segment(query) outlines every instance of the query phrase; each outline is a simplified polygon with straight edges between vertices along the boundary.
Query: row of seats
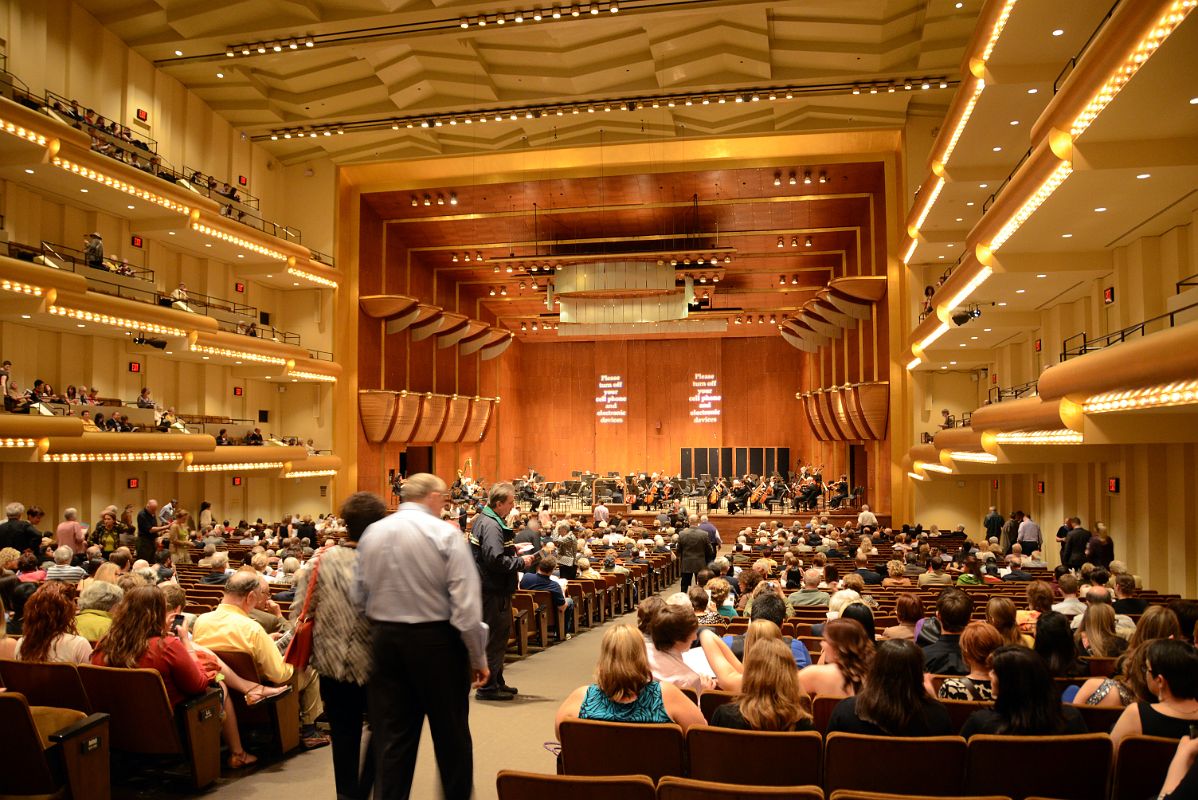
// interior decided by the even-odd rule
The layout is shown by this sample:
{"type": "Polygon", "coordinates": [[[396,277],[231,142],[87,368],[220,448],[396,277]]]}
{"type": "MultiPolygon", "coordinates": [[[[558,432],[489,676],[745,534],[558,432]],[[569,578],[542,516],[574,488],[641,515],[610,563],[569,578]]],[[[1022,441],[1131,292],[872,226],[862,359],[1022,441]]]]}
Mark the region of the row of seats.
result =
{"type": "Polygon", "coordinates": [[[1125,738],[1116,754],[1108,733],[1041,737],[976,735],[968,740],[955,736],[916,738],[877,737],[843,733],[744,731],[693,725],[684,736],[679,726],[567,720],[562,722],[559,773],[571,776],[646,775],[652,782],[674,776],[740,786],[819,787],[831,794],[841,790],[922,794],[938,797],[999,795],[1021,800],[1037,796],[1066,800],[1142,800],[1158,792],[1177,746],[1176,740],[1141,736],[1125,738]]]}

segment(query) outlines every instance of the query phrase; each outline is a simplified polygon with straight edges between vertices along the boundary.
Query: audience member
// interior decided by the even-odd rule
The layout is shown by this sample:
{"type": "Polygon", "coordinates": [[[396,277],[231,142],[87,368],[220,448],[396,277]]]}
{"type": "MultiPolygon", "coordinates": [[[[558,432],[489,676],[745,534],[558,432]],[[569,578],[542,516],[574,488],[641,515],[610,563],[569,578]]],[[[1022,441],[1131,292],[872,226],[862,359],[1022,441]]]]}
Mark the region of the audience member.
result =
{"type": "Polygon", "coordinates": [[[951,675],[967,675],[970,670],[962,657],[959,644],[961,634],[970,620],[973,604],[971,598],[961,589],[944,589],[937,600],[936,618],[940,627],[940,635],[937,640],[924,646],[925,668],[929,673],[951,675]]]}
{"type": "Polygon", "coordinates": [[[987,604],[986,619],[998,632],[1002,638],[1004,644],[1024,645],[1030,648],[1033,644],[1032,637],[1021,632],[1017,623],[1017,611],[1013,601],[1008,597],[995,596],[990,598],[987,604]]]}
{"type": "Polygon", "coordinates": [[[698,623],[689,605],[685,606],[671,605],[667,603],[657,610],[651,619],[649,632],[652,644],[647,653],[650,669],[655,680],[676,685],[681,688],[688,688],[698,693],[715,687],[715,679],[699,674],[683,660],[683,654],[690,649],[696,638],[698,623]]]}
{"type": "Polygon", "coordinates": [[[75,605],[64,584],[56,582],[42,584],[24,604],[23,623],[21,638],[16,647],[14,656],[17,660],[33,662],[63,662],[79,664],[88,662],[92,651],[91,643],[77,633],[75,621],[75,605]]]}
{"type": "Polygon", "coordinates": [[[880,643],[861,691],[837,704],[828,723],[828,732],[842,732],[881,736],[927,736],[952,735],[953,728],[947,709],[928,694],[925,688],[923,670],[923,654],[915,643],[907,640],[887,640],[880,643]]]}
{"type": "Polygon", "coordinates": [[[113,610],[121,601],[124,595],[123,590],[115,584],[101,581],[92,583],[79,593],[79,611],[75,618],[76,632],[94,646],[108,631],[112,624],[113,610]]]}
{"type": "Polygon", "coordinates": [[[1128,642],[1116,635],[1115,621],[1116,615],[1112,605],[1105,603],[1098,603],[1089,606],[1084,614],[1075,639],[1078,652],[1083,656],[1097,658],[1111,658],[1119,656],[1126,650],[1128,642]]]}
{"type": "Polygon", "coordinates": [[[0,548],[10,547],[22,553],[26,550],[35,550],[39,547],[42,536],[31,520],[24,520],[20,518],[26,513],[26,509],[20,502],[12,502],[5,507],[6,521],[0,524],[0,548]]]}
{"type": "Polygon", "coordinates": [[[970,671],[966,675],[946,678],[941,684],[937,693],[940,698],[955,700],[988,701],[993,699],[989,666],[989,656],[997,649],[1005,644],[1000,631],[992,624],[985,622],[970,622],[961,635],[960,644],[961,654],[970,671]]]}
{"type": "Polygon", "coordinates": [[[1123,707],[1137,701],[1151,702],[1153,697],[1147,686],[1145,665],[1147,646],[1157,639],[1181,639],[1181,631],[1176,615],[1168,608],[1161,606],[1150,606],[1138,624],[1125,652],[1116,663],[1115,672],[1113,676],[1090,678],[1079,690],[1072,701],[1077,704],[1111,707],[1123,707]]]}
{"type": "Polygon", "coordinates": [[[642,637],[632,626],[616,625],[605,631],[596,668],[595,683],[579,687],[566,698],[557,712],[555,727],[559,740],[561,722],[570,719],[587,719],[612,722],[645,723],[675,723],[685,731],[691,726],[706,724],[703,715],[691,700],[671,683],[659,681],[653,677],[642,637]]]}
{"type": "Polygon", "coordinates": [[[916,593],[900,593],[896,600],[896,615],[898,624],[884,629],[881,634],[883,639],[915,639],[917,625],[923,620],[924,614],[923,603],[916,593]]]}
{"type": "Polygon", "coordinates": [[[72,548],[63,544],[53,551],[53,565],[47,568],[45,580],[52,581],[59,581],[72,584],[77,583],[87,576],[86,570],[71,563],[76,554],[72,548]]]}
{"type": "Polygon", "coordinates": [[[995,699],[993,708],[977,710],[964,723],[959,735],[968,738],[976,734],[1034,736],[1087,733],[1087,729],[1078,710],[1061,703],[1045,662],[1032,651],[1022,646],[1004,645],[990,655],[991,688],[995,699]]]}
{"type": "Polygon", "coordinates": [[[1050,612],[1041,615],[1037,621],[1034,647],[1035,653],[1041,658],[1051,677],[1077,677],[1089,674],[1089,667],[1079,660],[1076,645],[1067,618],[1057,612],[1050,612]]]}
{"type": "Polygon", "coordinates": [[[808,694],[824,694],[836,696],[852,696],[861,690],[875,654],[874,643],[869,639],[860,623],[851,619],[832,619],[824,626],[821,656],[819,663],[800,671],[800,681],[803,691],[808,694]]]}
{"type": "Polygon", "coordinates": [[[1192,725],[1198,722],[1198,650],[1188,641],[1160,639],[1148,644],[1145,659],[1147,689],[1158,702],[1139,702],[1126,708],[1110,734],[1116,748],[1125,737],[1140,735],[1178,739],[1189,734],[1192,725]]]}
{"type": "MultiPolygon", "coordinates": [[[[745,657],[739,694],[732,702],[720,706],[714,711],[710,722],[711,726],[746,730],[781,731],[812,730],[812,721],[809,698],[803,694],[791,652],[780,639],[761,638],[754,642],[745,657]]],[[[769,625],[764,620],[753,625],[769,625]]]]}

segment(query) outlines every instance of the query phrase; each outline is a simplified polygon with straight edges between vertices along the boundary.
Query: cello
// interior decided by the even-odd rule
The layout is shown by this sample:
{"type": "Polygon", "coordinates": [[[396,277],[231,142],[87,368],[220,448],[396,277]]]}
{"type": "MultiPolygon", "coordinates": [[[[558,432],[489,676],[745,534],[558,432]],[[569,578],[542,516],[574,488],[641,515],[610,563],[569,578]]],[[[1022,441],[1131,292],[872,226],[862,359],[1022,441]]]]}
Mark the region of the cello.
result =
{"type": "Polygon", "coordinates": [[[717,507],[725,490],[723,484],[723,480],[721,477],[712,487],[708,496],[708,507],[713,508],[717,507]]]}
{"type": "Polygon", "coordinates": [[[750,507],[755,507],[760,505],[762,501],[766,496],[767,492],[767,484],[763,478],[750,495],[750,507]]]}

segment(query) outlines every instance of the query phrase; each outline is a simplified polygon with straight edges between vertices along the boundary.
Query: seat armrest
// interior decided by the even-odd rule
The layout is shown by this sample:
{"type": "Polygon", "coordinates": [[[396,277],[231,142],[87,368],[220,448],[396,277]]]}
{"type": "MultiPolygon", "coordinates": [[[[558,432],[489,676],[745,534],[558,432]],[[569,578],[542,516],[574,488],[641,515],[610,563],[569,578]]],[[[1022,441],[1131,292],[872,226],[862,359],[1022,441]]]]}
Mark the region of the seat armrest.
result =
{"type": "Polygon", "coordinates": [[[210,688],[201,694],[183,701],[177,707],[176,711],[185,713],[208,703],[214,701],[219,705],[223,702],[223,697],[221,691],[215,688],[210,688]]]}
{"type": "Polygon", "coordinates": [[[105,713],[94,713],[79,721],[50,734],[49,739],[54,742],[61,743],[78,737],[91,731],[109,720],[110,715],[105,713]]]}

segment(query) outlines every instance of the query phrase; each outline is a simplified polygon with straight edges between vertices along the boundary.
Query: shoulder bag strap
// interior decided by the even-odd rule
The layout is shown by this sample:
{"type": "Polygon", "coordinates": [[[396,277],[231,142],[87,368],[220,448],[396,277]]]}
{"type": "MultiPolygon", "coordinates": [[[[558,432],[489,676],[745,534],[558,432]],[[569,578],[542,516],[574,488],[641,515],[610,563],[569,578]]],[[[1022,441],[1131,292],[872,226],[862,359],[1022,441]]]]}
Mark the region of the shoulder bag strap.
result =
{"type": "Polygon", "coordinates": [[[314,597],[320,562],[320,557],[324,552],[323,548],[312,560],[312,571],[311,578],[306,588],[304,603],[299,616],[296,620],[296,624],[305,621],[308,617],[310,605],[314,597]]]}

